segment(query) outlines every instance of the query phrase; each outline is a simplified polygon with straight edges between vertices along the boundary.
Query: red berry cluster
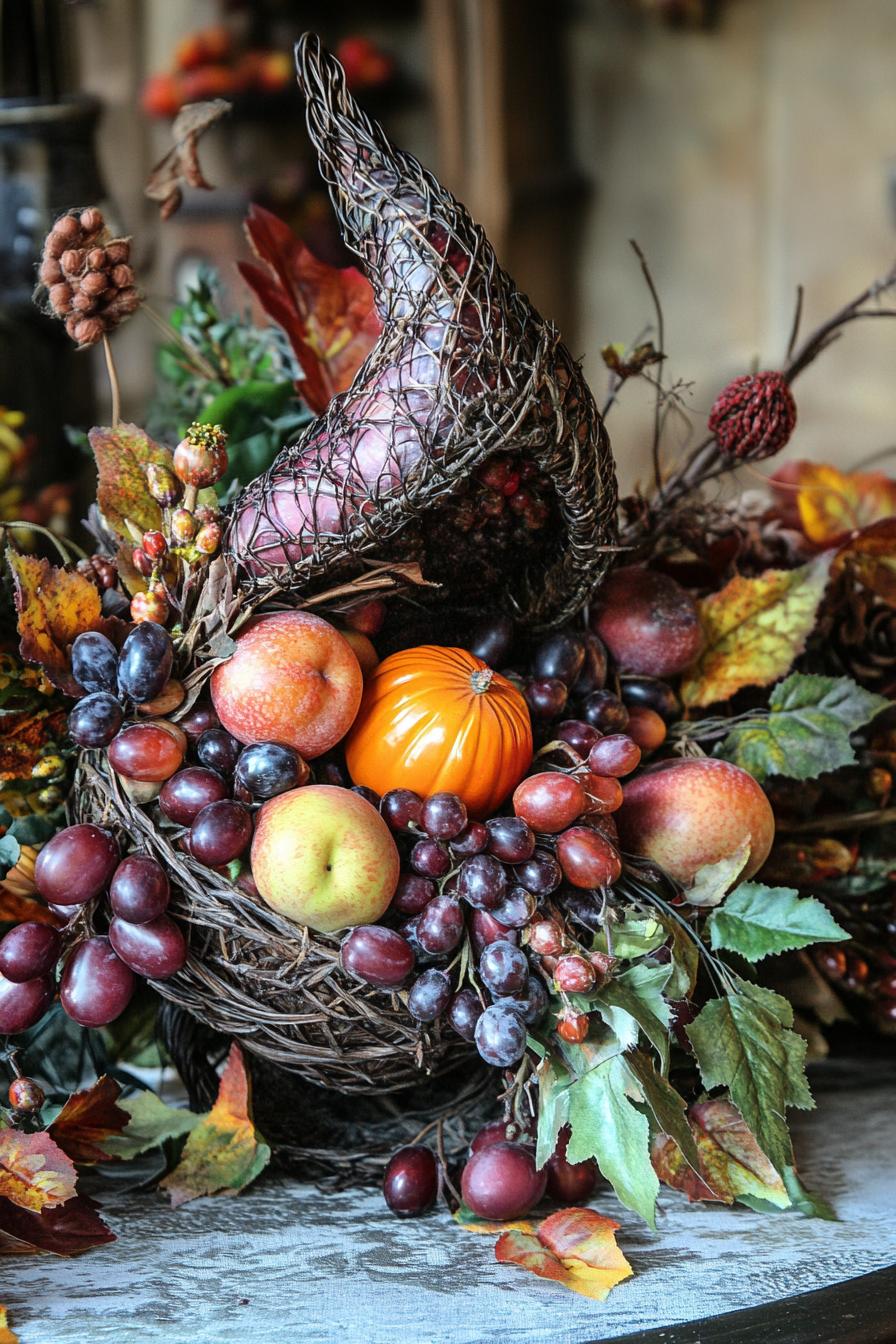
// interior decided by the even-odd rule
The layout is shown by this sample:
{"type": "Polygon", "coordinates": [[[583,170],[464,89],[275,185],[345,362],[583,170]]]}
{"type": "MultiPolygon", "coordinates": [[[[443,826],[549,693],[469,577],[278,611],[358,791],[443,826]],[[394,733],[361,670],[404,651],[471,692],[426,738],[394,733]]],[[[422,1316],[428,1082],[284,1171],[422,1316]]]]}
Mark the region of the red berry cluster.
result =
{"type": "Polygon", "coordinates": [[[40,283],[45,286],[49,309],[65,323],[68,334],[82,347],[93,345],[137,310],[141,301],[130,264],[130,239],[111,237],[101,211],[94,206],[80,211],[71,211],[57,219],[45,241],[39,272],[40,283]]]}
{"type": "Polygon", "coordinates": [[[549,490],[536,465],[531,460],[496,454],[478,469],[454,507],[450,520],[455,529],[470,536],[471,544],[475,545],[480,534],[493,540],[496,536],[511,541],[542,530],[550,518],[549,490]]]}
{"type": "Polygon", "coordinates": [[[708,425],[724,454],[739,460],[760,460],[775,455],[787,444],[795,428],[797,417],[796,404],[789,386],[780,372],[768,371],[737,377],[719,394],[711,410],[708,425]]]}

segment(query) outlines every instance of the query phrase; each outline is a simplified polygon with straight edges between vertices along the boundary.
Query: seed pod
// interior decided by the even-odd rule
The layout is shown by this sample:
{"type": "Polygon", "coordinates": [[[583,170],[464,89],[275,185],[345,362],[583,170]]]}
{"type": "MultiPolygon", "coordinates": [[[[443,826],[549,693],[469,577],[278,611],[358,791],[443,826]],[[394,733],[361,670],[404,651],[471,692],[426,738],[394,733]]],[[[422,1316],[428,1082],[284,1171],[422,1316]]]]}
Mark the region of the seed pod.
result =
{"type": "Polygon", "coordinates": [[[75,248],[69,248],[63,252],[60,261],[64,273],[69,276],[75,276],[79,274],[84,267],[85,257],[85,253],[83,249],[75,248]]]}
{"type": "Polygon", "coordinates": [[[113,285],[121,291],[133,285],[134,279],[134,274],[132,269],[129,265],[123,264],[119,264],[114,266],[111,272],[111,278],[113,285]]]}
{"type": "Polygon", "coordinates": [[[94,271],[100,271],[106,269],[108,262],[106,252],[104,248],[100,247],[96,247],[87,252],[86,261],[89,270],[94,271]]]}
{"type": "Polygon", "coordinates": [[[77,322],[74,329],[74,337],[81,346],[88,346],[96,343],[103,337],[105,326],[101,318],[95,317],[88,318],[80,318],[77,322]]]}
{"type": "Polygon", "coordinates": [[[65,282],[52,285],[48,292],[49,301],[55,312],[61,316],[70,312],[72,308],[72,287],[65,282]]]}
{"type": "Polygon", "coordinates": [[[88,315],[96,310],[96,298],[84,292],[83,288],[79,288],[73,296],[71,300],[71,308],[77,312],[84,315],[88,315]]]}
{"type": "Polygon", "coordinates": [[[80,280],[80,290],[92,298],[97,298],[105,292],[108,287],[108,281],[105,273],[100,271],[91,271],[80,280]]]}
{"type": "Polygon", "coordinates": [[[105,223],[104,218],[100,210],[95,207],[88,207],[81,212],[79,219],[80,227],[88,234],[92,235],[100,232],[104,227],[105,223]]]}
{"type": "Polygon", "coordinates": [[[152,592],[136,593],[131,602],[130,611],[132,620],[138,623],[149,621],[163,626],[169,617],[169,607],[163,591],[156,590],[152,592]]]}
{"type": "Polygon", "coordinates": [[[62,268],[58,261],[47,257],[42,263],[39,270],[39,278],[41,282],[49,287],[62,281],[63,277],[62,268]]]}
{"type": "Polygon", "coordinates": [[[192,541],[197,531],[198,525],[195,517],[190,511],[184,508],[179,508],[171,515],[170,528],[172,540],[179,545],[185,545],[192,541]]]}
{"type": "Polygon", "coordinates": [[[150,493],[155,500],[164,508],[171,507],[182,495],[182,485],[170,470],[163,465],[154,463],[147,467],[147,480],[150,493]]]}
{"type": "Polygon", "coordinates": [[[82,230],[79,220],[69,214],[64,214],[54,223],[51,235],[63,240],[70,247],[81,240],[82,230]]]}
{"type": "Polygon", "coordinates": [[[105,250],[107,261],[110,266],[115,266],[129,261],[130,251],[130,244],[128,240],[114,240],[107,244],[105,250]]]}
{"type": "Polygon", "coordinates": [[[220,426],[195,423],[189,427],[185,438],[176,446],[173,463],[175,472],[184,483],[197,488],[202,488],[212,485],[222,477],[227,469],[226,435],[220,426]]]}
{"type": "Polygon", "coordinates": [[[105,312],[115,321],[133,313],[140,306],[140,297],[138,291],[134,288],[129,288],[118,292],[111,297],[105,308],[105,312]]]}
{"type": "Polygon", "coordinates": [[[167,544],[164,536],[159,530],[150,530],[143,533],[142,548],[149,557],[154,560],[160,560],[167,552],[167,544]]]}
{"type": "Polygon", "coordinates": [[[222,535],[220,524],[212,522],[203,526],[196,535],[194,542],[195,548],[203,554],[214,555],[220,547],[222,535]]]}

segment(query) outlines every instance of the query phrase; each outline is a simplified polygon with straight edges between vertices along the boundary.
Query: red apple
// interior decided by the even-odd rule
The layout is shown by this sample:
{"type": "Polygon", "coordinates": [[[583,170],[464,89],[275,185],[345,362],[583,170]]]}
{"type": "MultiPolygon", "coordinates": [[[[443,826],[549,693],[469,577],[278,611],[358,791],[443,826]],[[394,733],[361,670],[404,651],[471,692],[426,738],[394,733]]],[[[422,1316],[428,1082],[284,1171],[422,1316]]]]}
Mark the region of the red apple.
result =
{"type": "Polygon", "coordinates": [[[384,914],[395,892],[399,875],[399,856],[392,834],[376,808],[352,790],[326,785],[312,785],[286,792],[266,802],[259,811],[251,851],[252,876],[263,900],[282,915],[322,933],[352,926],[373,923],[384,914]]]}
{"type": "Polygon", "coordinates": [[[340,631],[346,641],[352,649],[358,660],[365,681],[379,663],[380,659],[372,642],[368,636],[357,629],[348,628],[340,631]]]}
{"type": "Polygon", "coordinates": [[[607,646],[619,671],[660,678],[675,675],[695,661],[703,646],[704,638],[696,603],[689,593],[671,577],[639,566],[626,566],[613,572],[599,590],[590,625],[607,646]]]}
{"type": "Polygon", "coordinates": [[[357,657],[341,634],[319,617],[303,611],[289,611],[265,617],[237,638],[235,653],[215,669],[211,679],[211,694],[216,712],[224,728],[244,744],[271,740],[293,747],[305,760],[316,758],[339,742],[354,721],[361,699],[363,680],[357,657]]]}
{"type": "Polygon", "coordinates": [[[770,850],[775,832],[774,816],[766,795],[750,774],[735,765],[711,757],[663,762],[624,784],[624,803],[616,815],[622,848],[657,862],[675,879],[687,885],[700,868],[735,854],[746,840],[750,844],[749,858],[742,877],[750,877],[762,866],[770,850]]]}

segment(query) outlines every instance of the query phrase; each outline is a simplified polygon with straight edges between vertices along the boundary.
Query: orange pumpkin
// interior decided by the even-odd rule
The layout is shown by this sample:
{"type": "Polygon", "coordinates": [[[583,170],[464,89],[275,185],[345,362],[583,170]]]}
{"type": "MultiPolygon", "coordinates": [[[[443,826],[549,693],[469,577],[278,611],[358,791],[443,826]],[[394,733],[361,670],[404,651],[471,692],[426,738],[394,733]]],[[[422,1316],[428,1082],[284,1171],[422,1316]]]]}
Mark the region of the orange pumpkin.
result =
{"type": "Polygon", "coordinates": [[[513,685],[464,649],[421,646],[390,655],[372,672],[366,684],[359,712],[346,740],[346,758],[352,781],[381,793],[404,786],[424,797],[443,790],[462,797],[472,818],[486,817],[508,798],[532,761],[533,743],[529,711],[523,696],[513,685]]]}

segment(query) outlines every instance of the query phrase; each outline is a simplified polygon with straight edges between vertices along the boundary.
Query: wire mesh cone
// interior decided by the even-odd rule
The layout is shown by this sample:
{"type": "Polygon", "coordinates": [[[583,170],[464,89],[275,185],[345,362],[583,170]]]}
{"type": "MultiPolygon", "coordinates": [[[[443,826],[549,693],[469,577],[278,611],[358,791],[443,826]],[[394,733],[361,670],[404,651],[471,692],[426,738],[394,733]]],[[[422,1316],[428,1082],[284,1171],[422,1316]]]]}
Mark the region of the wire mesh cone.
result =
{"type": "Polygon", "coordinates": [[[103,764],[101,753],[83,752],[71,796],[70,822],[92,821],[114,830],[124,850],[135,849],[155,857],[167,871],[172,891],[169,910],[188,936],[189,956],[183,970],[166,980],[149,982],[162,997],[193,1015],[210,1029],[240,1042],[248,1051],[319,1086],[347,1093],[388,1093],[420,1084],[470,1057],[470,1048],[446,1026],[444,1036],[437,1024],[425,1028],[413,1021],[399,997],[374,990],[348,977],[339,964],[339,937],[319,934],[286,919],[179,849],[150,812],[132,804],[103,764]]]}
{"type": "MultiPolygon", "coordinates": [[[[475,542],[476,590],[465,599],[481,603],[485,586],[508,602],[520,617],[536,628],[562,622],[584,603],[607,567],[615,523],[616,487],[612,456],[603,424],[582,373],[550,323],[543,320],[498,264],[487,238],[464,209],[415,158],[393,147],[380,126],[365,117],[347,91],[342,67],[308,34],[296,46],[298,80],[307,100],[307,125],[345,237],[372,283],[383,333],[349,388],[236,500],[227,542],[247,586],[302,589],[366,557],[419,559],[427,576],[444,582],[472,541],[456,528],[457,510],[473,471],[498,452],[519,456],[531,473],[532,489],[544,491],[549,502],[541,527],[485,531],[475,542]]],[[[461,584],[446,584],[442,600],[462,606],[461,584]]]]}

